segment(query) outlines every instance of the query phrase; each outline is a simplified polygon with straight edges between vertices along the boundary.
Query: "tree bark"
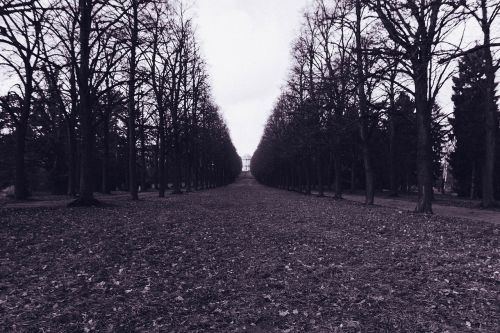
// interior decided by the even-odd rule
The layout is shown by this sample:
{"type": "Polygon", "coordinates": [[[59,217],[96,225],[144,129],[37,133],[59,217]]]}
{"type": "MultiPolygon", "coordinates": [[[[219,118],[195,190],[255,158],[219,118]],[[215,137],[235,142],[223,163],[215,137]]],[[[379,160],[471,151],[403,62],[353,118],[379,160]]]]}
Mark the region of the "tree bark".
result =
{"type": "Polygon", "coordinates": [[[471,200],[475,199],[476,197],[476,188],[475,184],[476,176],[476,163],[474,162],[472,163],[471,180],[471,184],[470,191],[469,195],[471,200]]]}
{"type": "Polygon", "coordinates": [[[482,18],[481,26],[484,34],[484,43],[485,47],[484,52],[486,76],[485,99],[485,121],[484,125],[485,131],[485,152],[482,173],[482,208],[488,208],[496,205],[494,197],[494,175],[495,163],[497,126],[498,126],[495,103],[495,70],[492,57],[490,43],[491,42],[490,31],[491,24],[488,22],[487,1],[481,0],[482,18]]]}
{"type": "Polygon", "coordinates": [[[101,191],[104,194],[110,194],[109,179],[109,118],[110,114],[106,110],[104,115],[105,119],[103,121],[103,149],[102,168],[101,191]]]}
{"type": "Polygon", "coordinates": [[[355,185],[356,180],[355,163],[355,157],[353,153],[353,158],[351,164],[350,177],[351,175],[350,180],[351,192],[354,193],[356,189],[356,183],[355,185]]]}
{"type": "Polygon", "coordinates": [[[79,106],[81,127],[81,154],[80,177],[79,198],[69,205],[74,206],[89,206],[99,204],[93,195],[92,166],[93,168],[93,149],[94,139],[92,105],[91,107],[89,82],[90,72],[89,64],[90,52],[90,43],[89,43],[91,27],[91,15],[93,6],[92,1],[79,0],[80,22],[80,72],[78,76],[78,86],[80,98],[80,102],[79,106]]]}
{"type": "Polygon", "coordinates": [[[397,148],[396,133],[396,122],[395,95],[394,82],[396,78],[394,74],[391,78],[389,97],[390,103],[388,115],[389,127],[389,171],[390,191],[390,195],[394,197],[398,196],[399,180],[398,178],[399,170],[396,164],[396,157],[398,154],[397,148]]]}
{"type": "Polygon", "coordinates": [[[159,135],[159,139],[160,143],[159,152],[158,166],[159,196],[161,198],[165,197],[166,184],[165,165],[166,154],[165,139],[165,117],[163,107],[160,107],[159,112],[159,129],[158,127],[159,135]]]}
{"type": "Polygon", "coordinates": [[[365,90],[365,77],[364,72],[361,36],[361,0],[356,0],[356,29],[355,33],[356,37],[356,58],[358,86],[358,97],[360,113],[360,133],[364,166],[365,174],[365,204],[369,205],[373,205],[374,201],[374,181],[369,141],[368,128],[368,120],[369,112],[366,93],[365,90]]]}
{"type": "Polygon", "coordinates": [[[33,71],[29,62],[25,62],[26,75],[24,88],[25,88],[23,101],[22,102],[21,113],[17,121],[16,128],[16,138],[15,161],[15,184],[14,195],[17,200],[21,200],[26,199],[29,195],[29,191],[26,177],[25,162],[25,156],[26,138],[28,127],[28,123],[31,110],[31,102],[33,91],[33,71]]]}
{"type": "Polygon", "coordinates": [[[342,184],[342,165],[340,157],[337,156],[340,155],[339,151],[336,156],[334,158],[334,184],[335,198],[338,199],[342,199],[342,191],[343,193],[342,184]]]}
{"type": "Polygon", "coordinates": [[[318,156],[316,161],[317,167],[317,171],[318,189],[318,196],[320,197],[324,197],[324,193],[323,176],[321,160],[322,159],[318,156]]]}
{"type": "Polygon", "coordinates": [[[428,213],[432,214],[432,200],[433,196],[432,179],[432,166],[431,155],[432,151],[431,138],[431,106],[429,103],[427,95],[428,93],[428,62],[424,61],[413,61],[413,67],[415,86],[415,98],[417,125],[417,169],[418,191],[418,199],[415,211],[421,213],[428,213]]]}
{"type": "Polygon", "coordinates": [[[26,199],[29,195],[26,178],[25,171],[25,145],[28,122],[28,118],[22,115],[18,121],[18,123],[16,126],[16,133],[15,162],[15,184],[14,193],[15,199],[20,200],[26,199]]]}
{"type": "Polygon", "coordinates": [[[70,118],[71,116],[66,119],[67,122],[66,127],[67,125],[68,143],[68,185],[67,194],[74,197],[77,193],[77,184],[78,180],[77,173],[78,166],[77,155],[77,146],[76,135],[73,121],[70,118]]]}
{"type": "Polygon", "coordinates": [[[140,153],[141,165],[141,176],[140,180],[141,186],[141,191],[146,191],[147,183],[147,167],[146,150],[145,137],[145,133],[144,126],[141,126],[140,131],[140,139],[141,149],[140,153]]]}
{"type": "Polygon", "coordinates": [[[176,77],[175,73],[174,73],[172,86],[174,87],[174,97],[171,110],[173,139],[172,137],[173,151],[173,161],[172,166],[173,176],[173,189],[172,194],[182,194],[181,187],[181,151],[180,142],[179,113],[178,115],[179,107],[179,101],[180,79],[176,77]]]}
{"type": "Polygon", "coordinates": [[[138,40],[138,0],[132,0],[132,17],[131,40],[129,72],[128,91],[128,103],[127,107],[128,111],[128,137],[129,159],[129,189],[132,200],[138,200],[137,172],[136,161],[137,156],[136,151],[135,119],[136,115],[135,108],[135,95],[136,73],[136,68],[137,64],[136,59],[136,51],[138,40]]]}

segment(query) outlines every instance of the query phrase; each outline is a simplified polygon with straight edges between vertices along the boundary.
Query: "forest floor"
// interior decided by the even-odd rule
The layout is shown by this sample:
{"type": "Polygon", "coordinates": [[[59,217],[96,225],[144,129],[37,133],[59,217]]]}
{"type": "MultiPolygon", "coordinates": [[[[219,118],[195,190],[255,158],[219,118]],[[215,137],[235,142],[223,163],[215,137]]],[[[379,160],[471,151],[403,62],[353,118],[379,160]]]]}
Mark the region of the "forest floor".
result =
{"type": "Polygon", "coordinates": [[[500,228],[497,224],[475,222],[464,219],[422,215],[378,206],[367,207],[355,202],[309,196],[263,187],[250,178],[241,178],[235,184],[222,188],[159,199],[152,192],[136,203],[117,195],[110,205],[98,208],[70,208],[60,207],[0,208],[0,332],[365,332],[498,332],[500,327],[500,228]]]}
{"type": "MultiPolygon", "coordinates": [[[[500,212],[497,208],[491,209],[480,209],[480,208],[467,205],[461,206],[456,205],[441,199],[433,202],[432,207],[435,214],[446,217],[457,218],[464,218],[480,222],[488,222],[500,225],[500,212]]],[[[376,205],[407,211],[414,211],[416,204],[416,197],[398,197],[394,198],[388,197],[380,197],[376,196],[374,201],[376,205]]],[[[343,194],[343,198],[349,200],[362,203],[365,203],[365,196],[356,194],[343,194]]]]}

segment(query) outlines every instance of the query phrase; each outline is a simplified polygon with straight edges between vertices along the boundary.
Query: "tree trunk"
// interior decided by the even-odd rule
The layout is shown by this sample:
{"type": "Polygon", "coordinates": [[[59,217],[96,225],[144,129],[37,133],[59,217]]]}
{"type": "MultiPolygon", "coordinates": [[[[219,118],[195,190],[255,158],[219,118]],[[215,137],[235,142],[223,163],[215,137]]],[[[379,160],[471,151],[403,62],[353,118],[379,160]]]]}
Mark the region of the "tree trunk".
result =
{"type": "Polygon", "coordinates": [[[103,148],[102,169],[101,192],[104,194],[110,194],[109,177],[109,113],[106,111],[104,122],[103,120],[103,148]]]}
{"type": "MultiPolygon", "coordinates": [[[[493,65],[493,61],[490,46],[486,46],[484,50],[485,60],[486,79],[485,96],[485,152],[482,173],[482,207],[486,208],[497,205],[494,199],[494,174],[495,164],[497,125],[497,120],[495,100],[495,69],[493,65]]],[[[488,23],[487,0],[481,0],[482,14],[482,28],[484,35],[484,45],[490,45],[490,24],[488,23]]]]}
{"type": "Polygon", "coordinates": [[[173,175],[172,173],[173,189],[172,194],[181,194],[181,163],[182,163],[181,159],[180,134],[178,112],[178,105],[176,101],[172,109],[172,121],[173,139],[173,156],[172,167],[173,175]]]}
{"type": "Polygon", "coordinates": [[[141,160],[141,180],[140,178],[141,186],[141,191],[146,191],[147,184],[146,183],[147,173],[146,152],[145,139],[144,126],[141,126],[140,130],[141,150],[141,156],[140,154],[141,160]]]}
{"type": "Polygon", "coordinates": [[[356,179],[355,164],[354,154],[353,153],[353,158],[351,164],[350,177],[351,175],[350,180],[351,192],[354,193],[356,189],[356,185],[355,183],[356,179]]]}
{"type": "Polygon", "coordinates": [[[72,120],[68,118],[67,121],[68,145],[68,185],[67,194],[74,197],[77,193],[77,179],[78,181],[77,172],[77,145],[75,129],[72,120]]]}
{"type": "Polygon", "coordinates": [[[319,193],[318,194],[319,197],[324,197],[324,192],[323,177],[321,161],[321,159],[318,155],[317,162],[317,171],[318,189],[319,193]]]}
{"type": "MultiPolygon", "coordinates": [[[[192,154],[191,156],[190,148],[186,153],[185,172],[185,184],[186,192],[191,192],[192,190],[192,165],[191,160],[192,154]]],[[[187,141],[187,145],[189,145],[188,139],[187,141]]]]}
{"type": "Polygon", "coordinates": [[[76,129],[76,122],[75,118],[78,111],[78,98],[76,68],[76,60],[72,57],[71,69],[69,81],[70,87],[70,102],[71,100],[70,113],[66,115],[66,120],[68,139],[68,155],[69,159],[68,164],[68,195],[71,196],[76,197],[78,189],[78,147],[76,129]]]}
{"type": "Polygon", "coordinates": [[[26,178],[25,171],[25,145],[27,129],[27,123],[28,119],[22,115],[18,121],[20,122],[16,126],[16,136],[15,159],[15,184],[14,193],[15,199],[20,200],[26,199],[29,195],[26,178]]]}
{"type": "Polygon", "coordinates": [[[473,162],[471,176],[471,181],[470,194],[470,198],[471,200],[476,198],[476,188],[475,184],[476,174],[476,164],[477,163],[473,162]]]}
{"type": "Polygon", "coordinates": [[[181,187],[181,160],[179,156],[180,154],[177,153],[177,147],[174,147],[174,158],[172,166],[172,177],[173,187],[172,194],[182,194],[181,187]]]}
{"type": "Polygon", "coordinates": [[[431,107],[428,100],[428,78],[427,69],[428,63],[424,61],[414,61],[413,66],[415,86],[415,98],[417,125],[417,161],[418,201],[415,211],[421,213],[427,213],[432,214],[432,199],[433,195],[432,180],[432,171],[431,154],[432,150],[431,139],[431,107]]]}
{"type": "Polygon", "coordinates": [[[374,179],[372,166],[370,152],[369,145],[367,141],[361,140],[365,142],[362,145],[362,150],[364,166],[365,174],[365,192],[366,190],[365,199],[365,205],[374,205],[374,179]]]}
{"type": "Polygon", "coordinates": [[[27,183],[25,165],[25,149],[29,118],[31,110],[31,100],[33,92],[33,71],[29,62],[25,62],[25,66],[26,72],[24,97],[22,103],[21,112],[16,125],[16,138],[15,161],[15,184],[14,195],[17,200],[21,200],[26,199],[29,195],[28,185],[27,183]]]}
{"type": "Polygon", "coordinates": [[[340,153],[337,153],[337,156],[334,157],[334,189],[335,193],[334,197],[337,199],[341,199],[342,197],[342,165],[340,157],[339,158],[340,153]]]}
{"type": "Polygon", "coordinates": [[[93,183],[92,179],[94,134],[93,127],[93,118],[90,97],[89,81],[90,73],[89,64],[90,52],[89,37],[90,39],[91,24],[92,2],[84,0],[79,0],[80,22],[80,72],[78,76],[80,101],[79,107],[81,127],[81,156],[80,175],[79,198],[69,205],[74,206],[89,206],[98,204],[98,202],[93,196],[93,183]]]}
{"type": "Polygon", "coordinates": [[[360,133],[365,174],[365,204],[369,205],[373,205],[374,201],[374,183],[370,149],[368,133],[368,120],[369,112],[366,93],[365,90],[365,83],[362,48],[361,35],[361,0],[356,0],[356,58],[358,86],[358,97],[360,113],[360,133]]]}
{"type": "Polygon", "coordinates": [[[132,200],[138,200],[136,156],[136,146],[135,123],[135,94],[136,72],[136,51],[138,39],[138,0],[132,0],[132,19],[131,38],[130,61],[129,68],[128,93],[128,133],[129,163],[129,189],[132,200]]]}
{"type": "Polygon", "coordinates": [[[311,193],[311,183],[310,164],[309,160],[308,158],[305,162],[304,160],[304,166],[303,171],[305,175],[305,189],[304,193],[307,195],[310,195],[311,193]]]}
{"type": "Polygon", "coordinates": [[[396,126],[395,119],[396,115],[395,104],[395,97],[394,84],[395,76],[391,76],[391,86],[389,95],[390,103],[388,117],[389,115],[389,171],[390,191],[390,195],[394,197],[398,196],[399,179],[398,178],[399,170],[396,164],[397,149],[396,134],[396,126]]]}
{"type": "Polygon", "coordinates": [[[160,108],[159,113],[159,129],[158,127],[159,135],[159,152],[158,165],[159,197],[165,197],[166,184],[165,163],[166,156],[165,137],[165,120],[164,115],[163,108],[160,108]]]}

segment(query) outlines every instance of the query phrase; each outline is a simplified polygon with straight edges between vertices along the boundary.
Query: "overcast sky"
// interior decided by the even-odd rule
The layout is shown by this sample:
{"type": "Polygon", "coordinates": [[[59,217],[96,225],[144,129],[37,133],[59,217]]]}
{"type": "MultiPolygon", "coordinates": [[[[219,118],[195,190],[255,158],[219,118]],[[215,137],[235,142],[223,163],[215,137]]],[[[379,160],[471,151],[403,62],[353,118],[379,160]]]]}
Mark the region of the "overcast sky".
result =
{"type": "MultiPolygon", "coordinates": [[[[291,62],[290,50],[292,42],[298,34],[304,10],[311,0],[192,0],[194,4],[195,17],[198,38],[201,44],[204,57],[209,64],[208,71],[210,75],[215,102],[219,105],[230,130],[232,139],[240,155],[252,154],[258,145],[266,121],[280,93],[280,88],[285,84],[291,62]]],[[[446,113],[451,112],[453,107],[451,100],[451,79],[441,91],[438,102],[446,113]]],[[[481,35],[476,22],[467,22],[463,47],[468,48],[472,40],[478,39],[481,35]]],[[[455,39],[460,39],[464,27],[457,27],[455,39]]]]}
{"type": "Polygon", "coordinates": [[[309,0],[196,0],[195,4],[197,31],[205,59],[208,63],[215,102],[219,105],[230,129],[232,139],[240,155],[252,154],[256,148],[261,137],[265,122],[287,78],[287,72],[291,62],[290,55],[291,43],[298,33],[301,20],[301,14],[309,0]]]}

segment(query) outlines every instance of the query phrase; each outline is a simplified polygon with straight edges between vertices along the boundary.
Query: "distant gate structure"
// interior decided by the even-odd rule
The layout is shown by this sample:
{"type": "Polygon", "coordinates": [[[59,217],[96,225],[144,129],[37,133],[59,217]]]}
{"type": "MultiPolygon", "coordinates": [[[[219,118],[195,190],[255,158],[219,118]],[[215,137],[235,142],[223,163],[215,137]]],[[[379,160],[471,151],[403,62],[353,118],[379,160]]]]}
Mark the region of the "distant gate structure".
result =
{"type": "Polygon", "coordinates": [[[243,172],[247,172],[250,171],[250,162],[252,157],[249,155],[244,155],[242,158],[242,170],[243,172]]]}

